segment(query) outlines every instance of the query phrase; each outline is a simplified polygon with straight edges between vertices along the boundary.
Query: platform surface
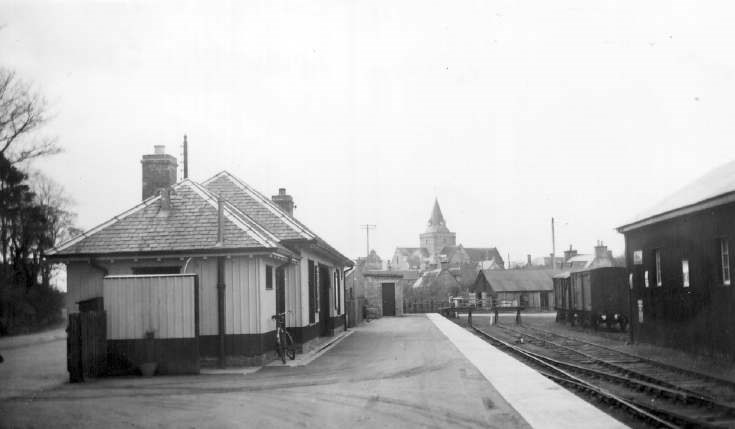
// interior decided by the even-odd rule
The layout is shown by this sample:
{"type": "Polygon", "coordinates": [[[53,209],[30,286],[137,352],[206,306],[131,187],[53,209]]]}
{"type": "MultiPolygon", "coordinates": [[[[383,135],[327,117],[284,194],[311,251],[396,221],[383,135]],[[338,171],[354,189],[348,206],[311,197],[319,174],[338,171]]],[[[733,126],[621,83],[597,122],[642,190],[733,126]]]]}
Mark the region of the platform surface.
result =
{"type": "Polygon", "coordinates": [[[426,315],[450,341],[482,374],[505,400],[532,426],[538,428],[558,428],[562,429],[579,428],[625,428],[626,426],[542,375],[535,370],[492,346],[467,330],[438,314],[426,315]]]}

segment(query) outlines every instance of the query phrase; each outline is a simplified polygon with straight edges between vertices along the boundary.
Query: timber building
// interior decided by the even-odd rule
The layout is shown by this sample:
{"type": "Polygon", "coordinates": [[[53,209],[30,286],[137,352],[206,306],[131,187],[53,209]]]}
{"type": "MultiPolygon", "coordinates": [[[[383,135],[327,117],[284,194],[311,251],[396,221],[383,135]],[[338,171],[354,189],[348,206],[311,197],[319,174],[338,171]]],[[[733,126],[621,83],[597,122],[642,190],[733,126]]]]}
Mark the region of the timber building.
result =
{"type": "MultiPolygon", "coordinates": [[[[142,158],[143,201],[106,222],[59,246],[48,254],[49,259],[66,264],[69,313],[84,311],[90,301],[108,301],[106,283],[112,279],[138,281],[140,276],[195,275],[198,283],[192,308],[172,290],[154,302],[158,309],[144,317],[140,305],[152,293],[150,288],[139,289],[147,294],[136,301],[135,296],[128,300],[130,306],[115,313],[112,302],[101,302],[98,307],[107,309],[107,358],[134,364],[141,359],[140,340],[155,326],[159,360],[174,360],[194,354],[197,362],[182,366],[198,371],[199,360],[216,359],[222,364],[260,364],[271,356],[275,341],[275,313],[287,312],[287,326],[302,347],[318,336],[328,336],[344,325],[344,271],[354,264],[293,216],[293,198],[282,189],[270,199],[225,170],[201,183],[188,179],[176,182],[176,158],[164,153],[163,146],[157,146],[155,153],[142,158]],[[177,325],[193,322],[196,328],[186,344],[174,341],[181,335],[175,333],[177,325]],[[167,355],[166,344],[173,345],[167,355]]],[[[116,290],[119,296],[134,290],[133,286],[116,290]]],[[[171,365],[159,367],[174,372],[183,365],[171,365]]]]}
{"type": "Polygon", "coordinates": [[[735,355],[735,296],[731,276],[732,257],[731,244],[735,236],[735,162],[731,162],[714,170],[671,195],[658,204],[616,229],[625,236],[626,259],[631,290],[632,330],[635,339],[679,348],[701,354],[716,355],[731,358],[735,355]]]}

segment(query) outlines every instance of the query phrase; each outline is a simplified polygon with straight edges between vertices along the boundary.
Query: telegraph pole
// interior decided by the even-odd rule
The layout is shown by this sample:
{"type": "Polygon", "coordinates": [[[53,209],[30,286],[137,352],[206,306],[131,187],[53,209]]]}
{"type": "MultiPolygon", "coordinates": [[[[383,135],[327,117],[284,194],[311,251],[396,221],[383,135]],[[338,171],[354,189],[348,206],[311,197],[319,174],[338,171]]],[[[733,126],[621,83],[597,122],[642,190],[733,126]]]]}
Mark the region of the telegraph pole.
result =
{"type": "Polygon", "coordinates": [[[377,225],[371,224],[363,224],[365,225],[361,225],[361,228],[365,229],[366,233],[366,248],[367,252],[366,253],[366,257],[368,257],[370,253],[369,238],[369,233],[371,229],[375,229],[377,225]]]}
{"type": "Polygon", "coordinates": [[[555,226],[554,219],[552,216],[551,220],[551,224],[552,242],[552,269],[556,269],[555,248],[555,226]]]}

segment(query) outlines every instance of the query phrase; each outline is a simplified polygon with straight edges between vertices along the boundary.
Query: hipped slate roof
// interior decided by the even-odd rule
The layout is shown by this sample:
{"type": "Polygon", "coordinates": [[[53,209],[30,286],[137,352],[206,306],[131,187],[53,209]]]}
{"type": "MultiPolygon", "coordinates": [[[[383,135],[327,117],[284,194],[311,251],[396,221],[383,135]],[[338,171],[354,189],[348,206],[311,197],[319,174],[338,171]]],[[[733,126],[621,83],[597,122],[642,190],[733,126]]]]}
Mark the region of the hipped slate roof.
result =
{"type": "Polygon", "coordinates": [[[283,254],[291,253],[278,243],[277,238],[231,204],[224,203],[224,242],[217,246],[218,224],[218,207],[216,197],[198,184],[190,180],[184,180],[173,187],[170,200],[170,211],[162,210],[162,199],[160,195],[149,198],[142,203],[95,228],[51,250],[49,256],[110,254],[196,250],[227,249],[274,249],[283,254]]]}
{"type": "Polygon", "coordinates": [[[204,182],[203,186],[213,193],[220,195],[242,211],[250,216],[259,224],[272,233],[285,245],[290,241],[310,241],[317,248],[328,253],[341,260],[345,266],[353,266],[352,260],[343,255],[302,223],[282,210],[276,203],[235,176],[226,171],[222,171],[204,182]]]}
{"type": "Polygon", "coordinates": [[[313,239],[317,236],[305,226],[295,219],[282,211],[278,205],[274,203],[267,197],[226,171],[223,171],[203,182],[203,186],[213,194],[220,195],[239,209],[250,216],[258,223],[275,235],[279,240],[300,239],[313,239]]]}
{"type": "Polygon", "coordinates": [[[483,275],[490,285],[494,292],[521,292],[544,291],[553,291],[553,283],[552,276],[559,272],[552,270],[481,270],[478,276],[483,275]]]}
{"type": "Polygon", "coordinates": [[[639,214],[622,226],[618,227],[618,232],[625,232],[682,215],[735,201],[735,160],[713,170],[670,195],[651,208],[639,214]]]}
{"type": "Polygon", "coordinates": [[[229,173],[222,172],[207,181],[202,185],[187,179],[173,186],[169,214],[162,213],[161,195],[149,198],[142,203],[83,234],[51,250],[47,255],[53,257],[111,254],[139,254],[143,252],[213,251],[232,249],[249,251],[268,250],[287,256],[294,256],[289,243],[300,242],[318,251],[325,252],[340,260],[346,266],[352,266],[353,262],[337,251],[298,221],[281,210],[275,203],[229,173]],[[217,193],[221,194],[224,201],[224,243],[217,245],[218,216],[217,209],[217,193]]]}

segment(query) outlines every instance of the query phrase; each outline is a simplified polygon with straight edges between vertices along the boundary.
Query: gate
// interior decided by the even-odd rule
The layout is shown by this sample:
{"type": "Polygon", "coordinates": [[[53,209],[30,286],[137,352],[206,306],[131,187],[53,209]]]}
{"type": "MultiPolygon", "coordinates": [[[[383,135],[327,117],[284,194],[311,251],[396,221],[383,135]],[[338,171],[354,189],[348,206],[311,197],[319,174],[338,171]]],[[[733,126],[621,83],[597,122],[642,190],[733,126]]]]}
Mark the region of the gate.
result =
{"type": "Polygon", "coordinates": [[[86,312],[70,314],[67,330],[67,368],[70,375],[70,383],[84,382],[85,377],[98,377],[104,375],[106,371],[107,346],[106,341],[106,313],[102,311],[86,311],[86,312]]]}

